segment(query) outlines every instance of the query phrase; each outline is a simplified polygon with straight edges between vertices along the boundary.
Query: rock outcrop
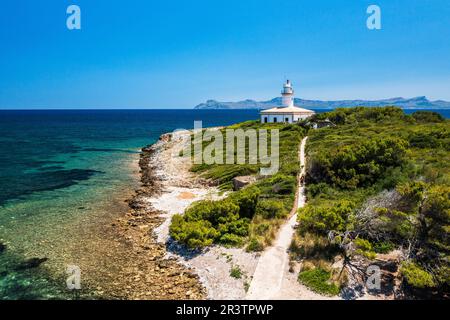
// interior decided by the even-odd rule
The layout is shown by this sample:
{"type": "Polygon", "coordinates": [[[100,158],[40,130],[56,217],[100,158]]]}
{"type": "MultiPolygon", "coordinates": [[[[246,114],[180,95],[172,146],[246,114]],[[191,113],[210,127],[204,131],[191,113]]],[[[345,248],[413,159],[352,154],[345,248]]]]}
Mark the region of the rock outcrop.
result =
{"type": "Polygon", "coordinates": [[[232,179],[233,187],[234,190],[237,191],[253,183],[257,180],[255,176],[239,176],[232,179]]]}

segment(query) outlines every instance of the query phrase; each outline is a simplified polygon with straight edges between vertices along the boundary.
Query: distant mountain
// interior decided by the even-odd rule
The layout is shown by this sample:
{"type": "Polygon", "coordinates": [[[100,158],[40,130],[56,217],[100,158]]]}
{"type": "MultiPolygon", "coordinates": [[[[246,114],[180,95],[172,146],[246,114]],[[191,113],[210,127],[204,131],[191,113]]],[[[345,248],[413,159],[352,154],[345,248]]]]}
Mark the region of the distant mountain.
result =
{"type": "MultiPolygon", "coordinates": [[[[317,109],[332,109],[340,107],[345,107],[366,106],[370,107],[389,106],[396,106],[407,109],[450,109],[450,102],[441,100],[433,101],[428,100],[425,96],[412,98],[409,99],[401,98],[402,97],[379,100],[347,100],[331,101],[307,100],[295,98],[295,105],[306,108],[317,109]]],[[[264,109],[272,107],[281,106],[282,104],[281,96],[268,101],[263,101],[247,100],[236,102],[220,102],[213,100],[209,100],[196,106],[195,109],[264,109]]]]}

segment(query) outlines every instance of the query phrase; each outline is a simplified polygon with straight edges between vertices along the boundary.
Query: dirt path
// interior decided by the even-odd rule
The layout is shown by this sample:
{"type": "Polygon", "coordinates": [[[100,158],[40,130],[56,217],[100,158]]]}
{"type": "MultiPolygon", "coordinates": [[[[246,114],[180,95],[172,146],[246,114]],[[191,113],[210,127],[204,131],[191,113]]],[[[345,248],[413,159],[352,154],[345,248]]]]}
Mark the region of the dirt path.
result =
{"type": "MultiPolygon", "coordinates": [[[[288,249],[294,233],[294,227],[297,220],[297,216],[296,212],[298,208],[303,206],[305,202],[303,179],[300,178],[296,199],[291,217],[281,228],[273,246],[265,250],[260,258],[247,294],[246,298],[255,300],[272,299],[297,299],[298,291],[292,294],[292,290],[289,290],[289,283],[293,281],[287,278],[293,278],[289,275],[288,266],[289,262],[288,249]]],[[[301,168],[300,177],[304,176],[305,170],[305,148],[307,136],[301,142],[299,155],[301,168]]],[[[311,299],[321,298],[308,290],[302,290],[305,294],[300,298],[311,299]]]]}

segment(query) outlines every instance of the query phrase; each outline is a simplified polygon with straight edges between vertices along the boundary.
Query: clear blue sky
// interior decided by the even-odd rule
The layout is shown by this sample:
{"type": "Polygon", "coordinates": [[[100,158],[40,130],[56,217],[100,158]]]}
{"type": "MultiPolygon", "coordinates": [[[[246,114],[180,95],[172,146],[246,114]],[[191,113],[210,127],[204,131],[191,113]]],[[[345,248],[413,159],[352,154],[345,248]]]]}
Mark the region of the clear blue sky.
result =
{"type": "Polygon", "coordinates": [[[249,98],[263,100],[276,97],[285,78],[292,79],[298,97],[310,99],[373,99],[400,96],[409,97],[425,95],[432,99],[450,100],[450,2],[446,0],[307,0],[190,0],[155,1],[151,0],[108,1],[104,0],[2,0],[0,4],[0,108],[189,108],[208,99],[231,101],[249,98]],[[382,10],[382,31],[371,31],[366,28],[366,10],[369,4],[378,4],[382,10]],[[82,12],[82,31],[69,31],[66,27],[66,8],[71,4],[80,5],[82,12]]]}

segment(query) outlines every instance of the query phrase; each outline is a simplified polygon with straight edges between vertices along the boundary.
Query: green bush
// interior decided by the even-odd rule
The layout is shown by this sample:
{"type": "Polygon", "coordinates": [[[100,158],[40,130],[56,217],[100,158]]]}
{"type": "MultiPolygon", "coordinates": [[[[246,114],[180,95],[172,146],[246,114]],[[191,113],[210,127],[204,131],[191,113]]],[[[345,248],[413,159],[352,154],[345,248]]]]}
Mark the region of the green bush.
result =
{"type": "Polygon", "coordinates": [[[339,287],[335,284],[331,282],[331,273],[321,268],[317,268],[305,271],[299,273],[299,278],[298,276],[299,281],[312,290],[318,293],[331,296],[338,295],[340,291],[339,287]]]}
{"type": "Polygon", "coordinates": [[[322,183],[318,183],[317,184],[311,183],[306,186],[307,191],[309,195],[309,196],[314,197],[318,196],[322,194],[327,194],[332,190],[330,186],[326,183],[322,183]]]}
{"type": "Polygon", "coordinates": [[[354,244],[355,244],[357,248],[366,251],[372,251],[373,249],[372,245],[368,240],[360,238],[358,238],[354,240],[354,244]]]}
{"type": "Polygon", "coordinates": [[[441,146],[441,142],[434,132],[415,132],[410,135],[408,139],[411,147],[422,148],[438,148],[441,146]]]}
{"type": "Polygon", "coordinates": [[[354,240],[354,243],[356,247],[356,253],[357,253],[364,256],[369,259],[373,259],[376,257],[376,253],[373,251],[373,247],[371,243],[368,240],[360,238],[358,238],[354,240]]]}
{"type": "Polygon", "coordinates": [[[432,275],[423,269],[418,265],[412,262],[404,262],[402,265],[400,270],[402,275],[405,277],[407,283],[413,287],[421,289],[426,288],[431,288],[436,286],[435,282],[432,275]]]}
{"type": "Polygon", "coordinates": [[[251,238],[248,245],[247,246],[246,250],[250,252],[260,252],[264,250],[264,246],[262,242],[256,238],[251,238]]]}
{"type": "Polygon", "coordinates": [[[214,243],[220,243],[232,246],[239,246],[243,244],[244,238],[248,236],[250,219],[255,213],[259,195],[259,189],[250,187],[242,190],[225,199],[217,201],[206,200],[193,203],[186,211],[184,215],[177,215],[173,217],[170,229],[170,234],[174,239],[191,247],[201,247],[208,246],[214,243]]]}
{"type": "Polygon", "coordinates": [[[324,182],[345,189],[355,189],[359,187],[365,187],[375,182],[383,176],[387,168],[399,166],[404,163],[404,158],[408,144],[405,140],[395,137],[383,138],[385,139],[375,138],[367,139],[358,143],[345,145],[336,150],[325,149],[321,150],[311,158],[311,168],[309,172],[309,177],[312,183],[317,183],[324,182]]]}
{"type": "Polygon", "coordinates": [[[170,235],[177,241],[186,244],[188,247],[193,248],[203,247],[211,245],[214,241],[219,235],[218,231],[213,228],[210,222],[204,220],[196,221],[185,221],[181,215],[175,215],[172,219],[172,223],[170,227],[170,235]]]}
{"type": "Polygon", "coordinates": [[[241,190],[230,195],[230,199],[239,206],[239,214],[241,217],[252,218],[255,213],[256,208],[261,191],[257,187],[251,186],[253,187],[248,187],[241,190]]]}
{"type": "Polygon", "coordinates": [[[260,222],[262,223],[257,223],[253,224],[253,230],[256,235],[262,236],[266,234],[269,229],[270,229],[271,225],[269,222],[260,222]]]}
{"type": "Polygon", "coordinates": [[[416,121],[421,122],[441,122],[445,121],[445,118],[440,114],[436,112],[430,111],[417,111],[413,113],[412,116],[416,121]]]}
{"type": "Polygon", "coordinates": [[[188,208],[184,215],[175,215],[172,219],[172,223],[169,230],[171,235],[174,239],[191,247],[202,247],[210,245],[215,242],[222,242],[226,244],[236,245],[243,241],[238,237],[245,237],[248,233],[249,218],[240,218],[239,213],[239,207],[229,199],[218,201],[200,201],[195,203],[188,208]]]}
{"type": "Polygon", "coordinates": [[[257,205],[256,210],[256,215],[262,216],[264,218],[268,219],[277,218],[281,218],[286,216],[286,212],[284,207],[282,203],[278,201],[274,200],[260,200],[257,205]]]}
{"type": "Polygon", "coordinates": [[[349,124],[353,124],[360,123],[366,121],[380,122],[382,121],[394,119],[400,119],[405,118],[404,112],[401,108],[395,107],[353,107],[351,108],[338,108],[333,111],[325,113],[320,114],[316,114],[313,118],[313,120],[323,120],[328,119],[337,125],[349,124]]]}
{"type": "Polygon", "coordinates": [[[378,242],[374,242],[373,244],[373,248],[374,252],[384,254],[388,253],[395,249],[395,245],[392,243],[390,242],[380,241],[378,242]]]}
{"type": "Polygon", "coordinates": [[[241,279],[243,275],[243,273],[239,266],[233,266],[230,271],[230,276],[236,279],[241,279]]]}
{"type": "Polygon", "coordinates": [[[241,246],[244,240],[243,237],[232,233],[225,233],[219,238],[218,242],[222,243],[222,244],[230,246],[241,246]]]}
{"type": "Polygon", "coordinates": [[[297,185],[297,180],[295,176],[289,176],[282,174],[277,174],[269,180],[271,182],[269,182],[272,186],[272,192],[276,194],[291,194],[295,193],[297,185]]]}
{"type": "Polygon", "coordinates": [[[299,210],[299,223],[300,229],[304,232],[310,231],[325,235],[330,231],[345,231],[353,213],[354,207],[353,201],[341,200],[334,205],[330,207],[328,205],[324,206],[315,206],[309,204],[299,210]]]}

